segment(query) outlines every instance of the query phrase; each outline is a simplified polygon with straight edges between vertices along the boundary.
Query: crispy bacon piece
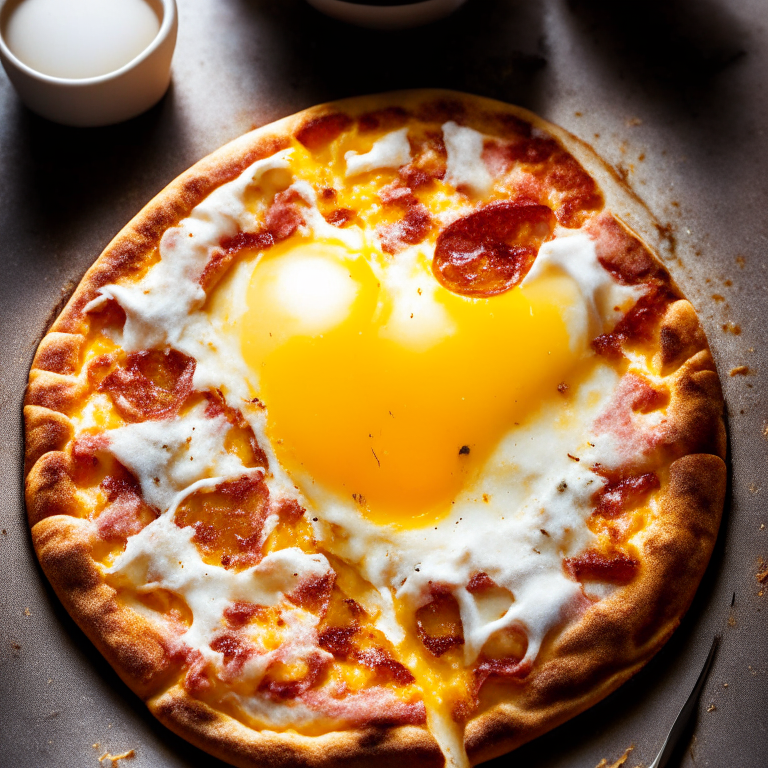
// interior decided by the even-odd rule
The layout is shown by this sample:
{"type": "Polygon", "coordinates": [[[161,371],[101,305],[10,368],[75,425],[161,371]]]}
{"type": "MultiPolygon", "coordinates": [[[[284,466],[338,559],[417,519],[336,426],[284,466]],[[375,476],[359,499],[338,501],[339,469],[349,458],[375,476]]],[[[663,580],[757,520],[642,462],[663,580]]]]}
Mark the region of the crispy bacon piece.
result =
{"type": "Polygon", "coordinates": [[[313,652],[305,661],[308,671],[299,679],[279,680],[271,677],[269,670],[259,686],[259,690],[277,699],[290,699],[295,698],[303,694],[318,683],[330,662],[330,657],[313,652]]]}
{"type": "Polygon", "coordinates": [[[274,245],[275,240],[273,234],[265,230],[261,230],[254,232],[239,232],[232,237],[221,239],[220,247],[213,255],[206,264],[199,280],[200,285],[206,293],[210,292],[227,270],[238,254],[244,250],[252,250],[259,251],[264,250],[274,245]]]}
{"type": "Polygon", "coordinates": [[[210,676],[209,664],[199,650],[187,650],[185,664],[186,672],[183,684],[186,690],[193,696],[199,696],[204,694],[210,689],[212,684],[210,676]]]}
{"type": "Polygon", "coordinates": [[[527,197],[533,201],[551,206],[558,222],[565,227],[577,228],[583,225],[585,220],[603,207],[604,201],[596,183],[575,158],[565,151],[555,139],[532,136],[528,125],[517,120],[513,127],[518,136],[509,142],[487,141],[484,146],[483,159],[490,173],[495,176],[502,175],[516,166],[522,166],[520,175],[515,177],[515,186],[518,194],[527,197]]]}
{"type": "Polygon", "coordinates": [[[359,651],[355,653],[356,660],[364,666],[375,671],[380,681],[386,683],[391,682],[401,686],[412,684],[416,680],[411,672],[402,664],[392,657],[390,653],[383,648],[379,647],[359,651]]]}
{"type": "Polygon", "coordinates": [[[204,396],[208,402],[206,406],[206,416],[213,418],[217,416],[224,416],[233,427],[245,433],[252,455],[247,465],[261,467],[268,470],[268,459],[264,451],[259,444],[253,430],[239,410],[232,408],[227,404],[221,391],[217,390],[206,392],[204,396]]]}
{"type": "Polygon", "coordinates": [[[319,636],[319,646],[333,655],[338,658],[347,658],[353,653],[354,647],[351,641],[353,636],[360,630],[357,624],[353,624],[348,626],[339,626],[329,627],[323,630],[319,636]]]}
{"type": "Polygon", "coordinates": [[[246,662],[255,655],[256,650],[255,646],[234,632],[223,632],[211,641],[210,645],[211,649],[222,654],[224,658],[224,665],[227,676],[234,676],[240,673],[246,662]]]}
{"type": "Polygon", "coordinates": [[[276,194],[266,213],[264,227],[254,232],[239,232],[234,236],[225,238],[220,241],[219,248],[207,263],[199,280],[200,284],[206,292],[210,291],[223,275],[240,252],[247,250],[262,251],[291,236],[305,221],[303,210],[306,202],[295,189],[289,188],[276,194]]]}
{"type": "Polygon", "coordinates": [[[102,482],[100,486],[107,498],[107,504],[96,520],[96,525],[99,536],[106,541],[124,541],[130,536],[137,534],[156,517],[155,512],[142,500],[140,487],[134,478],[126,473],[126,477],[107,476],[102,482]]]}
{"type": "Polygon", "coordinates": [[[467,296],[491,296],[507,291],[520,283],[530,269],[542,243],[551,238],[556,221],[549,207],[528,202],[502,201],[490,204],[454,222],[438,235],[432,267],[434,275],[442,285],[452,292],[467,296]]]}
{"type": "Polygon", "coordinates": [[[416,613],[417,634],[422,643],[429,652],[438,657],[442,655],[453,648],[464,644],[463,630],[458,603],[451,593],[433,587],[433,597],[432,601],[419,609],[416,613]]]}
{"type": "Polygon", "coordinates": [[[454,709],[454,717],[457,722],[465,722],[475,713],[479,704],[479,694],[484,684],[490,680],[500,681],[506,683],[523,683],[532,669],[532,662],[528,660],[524,661],[516,658],[496,659],[491,659],[481,656],[473,671],[474,675],[473,695],[468,700],[460,701],[454,709]]]}
{"type": "Polygon", "coordinates": [[[306,510],[295,499],[285,498],[281,498],[273,503],[272,508],[272,512],[278,515],[281,520],[289,524],[296,524],[303,516],[306,510]]]}
{"type": "Polygon", "coordinates": [[[441,133],[429,132],[422,136],[412,141],[413,158],[411,162],[399,169],[399,174],[406,186],[413,190],[426,185],[436,179],[443,179],[446,173],[447,153],[441,133]]]}
{"type": "Polygon", "coordinates": [[[428,234],[432,225],[431,218],[425,206],[417,200],[409,188],[394,183],[382,189],[379,196],[385,206],[397,206],[405,211],[404,217],[395,223],[380,227],[378,231],[383,250],[387,253],[394,254],[411,245],[421,242],[428,234]]]}
{"type": "Polygon", "coordinates": [[[488,678],[500,678],[508,680],[519,680],[525,677],[529,673],[532,666],[531,662],[527,661],[524,664],[522,660],[513,658],[499,659],[492,659],[482,658],[475,669],[475,684],[479,689],[488,678]]]}
{"type": "Polygon", "coordinates": [[[469,581],[466,588],[471,594],[480,593],[488,590],[497,586],[495,582],[484,572],[477,572],[472,575],[469,581]]]}
{"type": "Polygon", "coordinates": [[[431,227],[431,218],[425,206],[420,203],[407,207],[404,218],[399,221],[380,230],[380,236],[383,250],[387,253],[392,254],[399,252],[409,245],[417,244],[426,237],[431,227]]]}
{"type": "Polygon", "coordinates": [[[195,532],[192,540],[209,557],[218,558],[224,568],[244,568],[257,564],[262,558],[264,522],[269,512],[269,492],[261,474],[253,474],[219,484],[213,491],[198,492],[184,501],[176,511],[175,522],[179,527],[192,526],[195,532]]]}
{"type": "Polygon", "coordinates": [[[279,242],[291,236],[301,226],[306,222],[301,209],[305,204],[304,200],[294,188],[289,188],[276,194],[272,203],[267,211],[265,221],[267,230],[275,242],[279,242]]]}
{"type": "Polygon", "coordinates": [[[271,232],[265,231],[259,231],[255,232],[239,232],[232,237],[223,239],[219,244],[223,252],[233,254],[245,249],[262,250],[272,246],[274,243],[274,238],[271,232]]]}
{"type": "Polygon", "coordinates": [[[551,138],[530,136],[509,145],[510,161],[535,166],[531,170],[532,174],[541,180],[541,190],[554,204],[554,211],[558,222],[565,227],[574,228],[581,226],[587,217],[603,207],[604,201],[595,181],[584,169],[577,160],[561,147],[557,141],[551,138]]]}
{"type": "MultiPolygon", "coordinates": [[[[302,695],[301,702],[331,718],[344,721],[354,726],[362,726],[367,729],[378,728],[382,729],[402,725],[423,725],[426,721],[426,710],[423,701],[405,701],[400,698],[387,686],[374,686],[358,691],[342,691],[338,693],[326,687],[319,690],[308,691],[302,695]]],[[[372,737],[378,739],[378,735],[372,737]]]]}
{"type": "Polygon", "coordinates": [[[589,215],[603,207],[604,201],[595,181],[582,167],[576,159],[561,149],[552,164],[545,178],[545,186],[553,188],[557,191],[558,203],[555,207],[555,214],[559,223],[564,227],[577,228],[581,226],[589,215]]]}
{"type": "Polygon", "coordinates": [[[354,211],[348,208],[338,208],[331,211],[326,215],[324,217],[329,223],[340,228],[342,228],[348,225],[352,222],[356,215],[354,211]]]}
{"type": "Polygon", "coordinates": [[[645,378],[633,373],[627,373],[621,379],[610,404],[606,409],[595,421],[593,427],[597,434],[607,433],[613,435],[616,439],[618,449],[628,466],[642,456],[647,455],[667,439],[669,434],[667,421],[663,418],[657,423],[648,425],[638,414],[647,413],[653,405],[662,405],[668,398],[667,394],[655,390],[645,378]]]}
{"type": "MultiPolygon", "coordinates": [[[[647,413],[664,404],[668,401],[668,394],[654,388],[647,379],[634,373],[627,373],[622,378],[615,394],[613,413],[617,408],[627,412],[647,413]]],[[[607,413],[604,417],[598,419],[599,424],[608,423],[611,415],[607,413]]]]}
{"type": "Polygon", "coordinates": [[[512,626],[498,632],[491,637],[474,668],[474,697],[476,705],[478,695],[485,682],[490,679],[494,679],[509,682],[520,682],[527,676],[532,667],[532,659],[525,659],[528,642],[527,634],[523,628],[518,626],[512,626]]]}
{"type": "Polygon", "coordinates": [[[128,355],[124,364],[114,369],[100,383],[99,390],[108,392],[120,414],[127,420],[132,422],[170,418],[176,415],[192,391],[192,381],[196,364],[195,360],[174,349],[168,349],[163,351],[155,350],[142,351],[128,355]]]}
{"type": "Polygon", "coordinates": [[[605,486],[595,493],[592,500],[596,506],[594,514],[604,518],[616,518],[625,511],[639,506],[650,493],[660,488],[660,483],[656,474],[651,472],[635,475],[625,475],[621,472],[606,472],[597,467],[595,471],[604,476],[608,482],[605,486]]]}
{"type": "Polygon", "coordinates": [[[592,346],[596,353],[608,357],[618,358],[623,355],[622,344],[651,340],[653,331],[666,311],[669,304],[679,298],[665,285],[657,285],[653,284],[640,298],[615,327],[612,332],[599,336],[592,341],[592,346]]]}
{"type": "Polygon", "coordinates": [[[86,434],[76,437],[72,445],[73,480],[77,482],[83,480],[98,464],[97,454],[107,448],[109,444],[109,439],[105,433],[97,434],[86,434]]]}
{"type": "Polygon", "coordinates": [[[356,648],[352,640],[359,630],[357,623],[346,626],[335,626],[327,628],[320,633],[318,646],[340,659],[354,658],[361,665],[375,671],[380,682],[407,685],[413,683],[415,679],[409,670],[399,662],[385,649],[381,647],[362,649],[356,648]]]}
{"type": "Polygon", "coordinates": [[[332,113],[310,119],[301,126],[296,133],[296,139],[312,152],[321,149],[338,137],[341,133],[352,125],[352,118],[343,113],[332,113]]]}
{"type": "Polygon", "coordinates": [[[586,579],[597,580],[621,585],[629,583],[635,576],[639,568],[639,560],[623,552],[617,551],[605,553],[594,550],[588,550],[575,558],[568,558],[564,561],[566,570],[578,581],[582,581],[586,579]]]}
{"type": "Polygon", "coordinates": [[[223,616],[229,628],[236,629],[240,629],[250,622],[254,617],[266,615],[269,609],[261,605],[244,601],[236,601],[223,610],[223,616]]]}
{"type": "Polygon", "coordinates": [[[623,284],[630,285],[663,279],[663,269],[642,242],[628,231],[612,214],[605,212],[588,223],[585,230],[595,242],[596,255],[602,266],[623,284]]]}
{"type": "Polygon", "coordinates": [[[306,580],[300,583],[286,598],[296,605],[324,617],[327,610],[336,576],[335,572],[330,571],[323,576],[306,580]]]}

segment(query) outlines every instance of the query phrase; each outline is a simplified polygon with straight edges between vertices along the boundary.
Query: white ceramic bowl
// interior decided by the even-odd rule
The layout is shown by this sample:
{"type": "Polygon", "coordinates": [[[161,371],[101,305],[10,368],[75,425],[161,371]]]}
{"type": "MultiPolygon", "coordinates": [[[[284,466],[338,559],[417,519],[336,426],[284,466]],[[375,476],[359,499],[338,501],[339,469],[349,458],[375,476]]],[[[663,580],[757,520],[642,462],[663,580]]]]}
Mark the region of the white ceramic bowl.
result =
{"type": "Polygon", "coordinates": [[[340,0],[307,0],[312,6],[329,16],[362,27],[390,30],[419,26],[447,16],[464,4],[467,0],[425,0],[408,4],[384,6],[359,4],[340,0]]]}
{"type": "Polygon", "coordinates": [[[40,73],[20,61],[9,49],[2,35],[5,17],[18,0],[0,0],[0,60],[10,80],[24,103],[33,111],[46,118],[63,124],[77,126],[100,126],[121,122],[144,112],[160,100],[170,84],[170,67],[177,36],[178,20],[175,0],[147,0],[161,16],[160,30],[151,43],[142,53],[119,69],[105,75],[81,79],[59,78],[40,73]]]}

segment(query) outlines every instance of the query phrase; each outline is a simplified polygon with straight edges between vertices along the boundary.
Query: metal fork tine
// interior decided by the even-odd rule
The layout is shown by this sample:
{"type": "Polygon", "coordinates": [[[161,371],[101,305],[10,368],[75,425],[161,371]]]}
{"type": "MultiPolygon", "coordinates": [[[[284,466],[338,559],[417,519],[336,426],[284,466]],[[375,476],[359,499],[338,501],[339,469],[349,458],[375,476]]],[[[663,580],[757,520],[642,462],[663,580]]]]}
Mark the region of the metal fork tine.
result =
{"type": "Polygon", "coordinates": [[[701,690],[711,667],[720,638],[715,635],[708,655],[701,672],[692,691],[677,717],[658,755],[649,768],[665,768],[676,747],[680,737],[695,710],[701,690]]]}

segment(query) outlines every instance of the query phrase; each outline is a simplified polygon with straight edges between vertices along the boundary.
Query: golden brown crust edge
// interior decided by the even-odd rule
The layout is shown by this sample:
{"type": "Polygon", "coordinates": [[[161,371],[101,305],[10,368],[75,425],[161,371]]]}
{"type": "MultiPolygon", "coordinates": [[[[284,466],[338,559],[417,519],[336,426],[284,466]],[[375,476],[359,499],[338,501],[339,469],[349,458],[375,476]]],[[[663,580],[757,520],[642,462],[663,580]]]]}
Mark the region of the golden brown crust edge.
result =
{"type": "Polygon", "coordinates": [[[670,441],[680,457],[671,463],[668,487],[661,501],[661,512],[649,528],[642,545],[641,572],[628,586],[591,607],[581,620],[556,639],[551,660],[533,671],[513,704],[501,704],[470,723],[466,735],[467,748],[473,765],[515,748],[594,705],[639,671],[668,640],[690,605],[707,566],[717,537],[726,493],[727,473],[725,464],[726,438],[720,385],[705,338],[691,305],[683,299],[670,305],[661,323],[658,358],[661,370],[669,380],[671,399],[668,411],[670,441]]]}
{"type": "Polygon", "coordinates": [[[174,732],[210,753],[241,768],[304,768],[320,768],[324,766],[347,766],[351,768],[384,768],[398,761],[410,766],[438,767],[443,765],[443,757],[434,740],[421,727],[405,726],[394,728],[364,728],[312,737],[291,733],[278,733],[271,731],[256,731],[221,713],[189,695],[181,686],[175,686],[147,702],[156,717],[174,732]]]}
{"type": "Polygon", "coordinates": [[[91,554],[93,537],[91,524],[87,521],[64,515],[44,518],[32,528],[33,544],[42,567],[63,605],[85,633],[129,687],[143,699],[166,683],[165,677],[169,674],[170,658],[165,643],[153,624],[135,612],[118,605],[114,589],[105,584],[101,573],[91,554]]]}
{"type": "MultiPolygon", "coordinates": [[[[267,739],[198,701],[177,687],[163,692],[169,657],[159,633],[137,613],[119,605],[113,590],[105,585],[89,552],[89,523],[72,518],[77,512],[66,447],[73,436],[68,414],[83,389],[75,373],[87,322],[82,310],[101,286],[139,273],[165,230],[185,216],[215,188],[231,180],[251,163],[284,147],[286,138],[308,119],[338,110],[353,114],[390,105],[417,106],[460,103],[472,113],[508,113],[553,133],[599,182],[610,208],[629,211],[626,219],[636,218],[631,195],[621,188],[608,167],[580,140],[524,110],[487,99],[446,91],[415,91],[352,99],[315,107],[243,136],[196,164],[159,194],[114,239],[87,273],[40,346],[31,370],[25,408],[27,503],[34,544],[44,571],[68,611],[130,687],[148,701],[153,712],[166,725],[195,744],[237,765],[326,765],[334,763],[374,765],[394,758],[439,764],[443,761],[432,737],[421,728],[400,728],[365,737],[365,731],[336,732],[320,738],[274,736],[267,739]]],[[[671,470],[670,488],[663,502],[668,520],[644,542],[645,572],[632,586],[598,605],[557,640],[556,658],[537,671],[517,703],[500,705],[467,724],[467,744],[473,764],[519,746],[596,703],[642,667],[674,630],[692,599],[714,545],[725,491],[725,438],[719,382],[697,317],[687,301],[672,304],[664,319],[660,347],[664,373],[673,379],[671,413],[683,451],[671,470]],[[680,587],[675,601],[661,607],[664,578],[674,578],[680,587]],[[620,639],[630,633],[620,656],[609,637],[620,639]]]]}

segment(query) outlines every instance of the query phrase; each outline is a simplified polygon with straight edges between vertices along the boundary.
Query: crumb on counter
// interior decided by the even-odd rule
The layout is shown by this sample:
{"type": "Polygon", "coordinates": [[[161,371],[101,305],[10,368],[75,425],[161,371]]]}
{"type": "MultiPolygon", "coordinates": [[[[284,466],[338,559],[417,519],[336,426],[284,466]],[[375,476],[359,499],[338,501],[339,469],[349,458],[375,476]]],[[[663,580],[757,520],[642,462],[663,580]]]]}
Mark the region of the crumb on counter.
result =
{"type": "Polygon", "coordinates": [[[629,755],[634,750],[634,745],[627,748],[624,753],[616,762],[609,764],[607,759],[603,758],[596,768],[622,768],[628,759],[629,755]]]}
{"type": "Polygon", "coordinates": [[[106,751],[102,756],[98,758],[99,763],[103,763],[109,760],[109,764],[108,768],[119,768],[118,763],[122,760],[135,758],[135,749],[131,749],[118,755],[113,755],[106,751]]]}

